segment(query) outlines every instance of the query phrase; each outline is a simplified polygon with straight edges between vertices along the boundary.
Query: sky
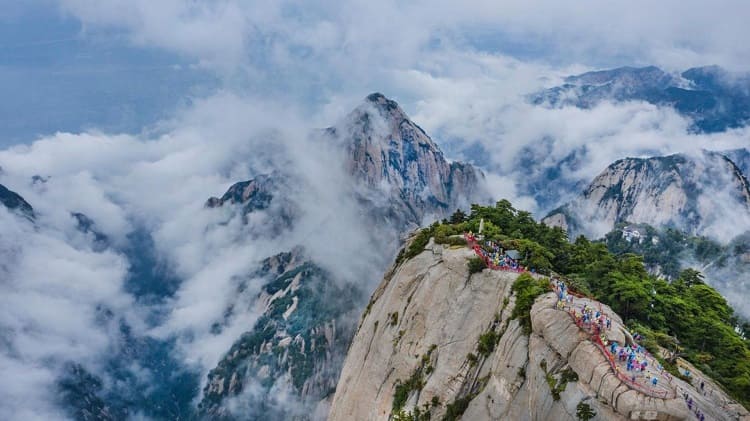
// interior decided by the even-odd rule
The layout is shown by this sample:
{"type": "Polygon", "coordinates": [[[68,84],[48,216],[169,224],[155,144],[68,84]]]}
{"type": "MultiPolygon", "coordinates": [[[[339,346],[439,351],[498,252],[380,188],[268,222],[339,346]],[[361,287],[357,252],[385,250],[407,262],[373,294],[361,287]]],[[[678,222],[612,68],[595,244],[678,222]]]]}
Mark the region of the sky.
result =
{"type": "MultiPolygon", "coordinates": [[[[110,310],[142,336],[176,340],[175,358],[205,376],[240,333],[259,316],[253,311],[237,314],[222,335],[211,334],[212,323],[222,317],[239,281],[256,261],[301,242],[341,279],[359,279],[374,286],[380,274],[362,253],[342,255],[329,252],[326,243],[343,241],[342,251],[374,245],[368,227],[359,226],[357,211],[338,165],[341,151],[326,149],[310,140],[310,130],[337,124],[370,93],[378,91],[395,100],[454,159],[468,158],[465,146],[474,144],[484,149],[483,163],[495,196],[511,198],[516,207],[542,211],[531,196],[516,185],[533,170],[515,164],[532,152],[546,165],[576,149],[588,148],[587,159],[570,179],[590,180],[611,162],[622,157],[746,146],[746,129],[708,135],[690,133],[688,120],[671,110],[643,103],[603,104],[592,109],[533,107],[523,99],[531,92],[558,84],[564,76],[589,70],[626,65],[657,65],[670,72],[715,63],[735,71],[750,71],[749,29],[750,7],[745,1],[607,2],[584,0],[569,4],[554,1],[380,2],[192,0],[0,0],[0,139],[0,182],[29,200],[38,216],[34,225],[0,209],[0,257],[0,275],[0,419],[57,419],[62,417],[51,389],[65,362],[73,359],[107,380],[102,358],[120,352],[110,324],[101,320],[102,309],[110,310]],[[290,169],[304,180],[293,199],[306,210],[290,241],[280,239],[259,243],[234,215],[204,209],[206,198],[221,195],[231,184],[277,168],[290,169]],[[137,229],[151,233],[156,257],[180,282],[173,294],[157,305],[142,302],[127,290],[132,263],[123,251],[137,229]],[[85,212],[114,245],[99,251],[92,236],[79,232],[71,212],[85,212]],[[337,218],[330,219],[330,203],[337,204],[337,218]],[[36,174],[48,181],[32,181],[36,174]],[[161,314],[157,323],[148,316],[161,314]]],[[[255,224],[266,223],[261,212],[255,224]]]]}
{"type": "MultiPolygon", "coordinates": [[[[590,68],[655,64],[670,70],[715,63],[731,69],[746,70],[750,62],[750,47],[739,41],[746,35],[747,7],[742,1],[722,1],[721,7],[697,1],[619,2],[581,1],[571,5],[548,0],[536,2],[508,1],[500,5],[490,1],[450,2],[365,2],[238,1],[226,0],[199,2],[180,0],[151,1],[35,0],[24,2],[5,0],[0,15],[0,86],[5,98],[1,103],[5,132],[0,139],[0,146],[27,141],[58,131],[80,131],[94,128],[109,132],[138,133],[189,105],[191,100],[226,89],[257,100],[272,97],[303,107],[313,120],[325,125],[371,91],[380,91],[400,101],[411,115],[434,94],[417,76],[469,81],[479,89],[513,79],[508,85],[521,88],[539,84],[539,79],[590,68]]],[[[441,96],[449,99],[454,93],[446,90],[441,96]]]]}

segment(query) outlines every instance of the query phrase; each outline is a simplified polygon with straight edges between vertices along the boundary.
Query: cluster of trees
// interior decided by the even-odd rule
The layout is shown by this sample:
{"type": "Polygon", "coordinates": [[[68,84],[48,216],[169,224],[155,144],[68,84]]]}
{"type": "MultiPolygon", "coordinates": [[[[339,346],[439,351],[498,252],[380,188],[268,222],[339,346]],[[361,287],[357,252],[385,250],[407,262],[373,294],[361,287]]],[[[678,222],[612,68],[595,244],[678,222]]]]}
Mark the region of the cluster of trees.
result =
{"type": "MultiPolygon", "coordinates": [[[[444,236],[465,231],[477,232],[483,218],[485,238],[501,243],[506,249],[513,248],[521,252],[523,265],[533,268],[542,273],[553,271],[566,277],[571,287],[583,293],[589,294],[612,307],[629,325],[646,327],[660,345],[675,351],[675,355],[681,355],[723,385],[727,391],[746,406],[750,406],[750,343],[731,307],[717,291],[704,283],[701,273],[690,269],[682,271],[677,278],[670,281],[650,275],[645,268],[643,256],[632,253],[612,254],[604,242],[593,242],[581,236],[571,243],[562,229],[536,222],[529,212],[514,209],[509,201],[501,200],[494,206],[473,205],[469,214],[458,211],[450,218],[429,228],[430,233],[439,231],[444,236]]],[[[525,296],[535,296],[537,286],[527,279],[515,288],[525,296]]]]}
{"type": "Polygon", "coordinates": [[[644,238],[644,241],[628,241],[624,238],[621,231],[627,224],[623,223],[617,225],[614,230],[604,236],[604,240],[609,250],[617,255],[628,253],[635,253],[643,256],[645,265],[650,269],[657,269],[665,276],[671,279],[675,279],[679,276],[681,268],[681,262],[685,260],[693,260],[703,265],[711,263],[721,268],[726,265],[734,247],[724,246],[704,236],[693,236],[673,228],[659,230],[647,224],[641,224],[636,227],[644,238]]]}

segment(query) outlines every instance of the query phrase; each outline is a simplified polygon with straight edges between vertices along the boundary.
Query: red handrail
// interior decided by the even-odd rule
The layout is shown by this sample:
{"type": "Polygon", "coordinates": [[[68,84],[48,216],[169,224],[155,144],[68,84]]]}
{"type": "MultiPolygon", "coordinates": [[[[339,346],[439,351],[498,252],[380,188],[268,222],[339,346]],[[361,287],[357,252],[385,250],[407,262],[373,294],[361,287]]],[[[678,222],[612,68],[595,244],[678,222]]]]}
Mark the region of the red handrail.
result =
{"type": "MultiPolygon", "coordinates": [[[[591,339],[594,344],[604,355],[610,364],[612,370],[619,380],[623,382],[633,389],[650,396],[654,397],[667,398],[668,390],[657,391],[634,382],[629,378],[620,372],[612,354],[606,348],[597,334],[591,334],[591,339]]],[[[465,233],[464,237],[467,242],[467,244],[484,263],[489,268],[493,270],[501,270],[519,272],[527,271],[521,267],[515,269],[508,267],[494,265],[489,258],[482,252],[482,248],[476,241],[475,237],[465,233]]],[[[571,309],[572,310],[568,313],[579,328],[584,328],[583,322],[577,319],[574,314],[575,310],[571,309]]],[[[568,288],[567,292],[575,297],[593,299],[592,297],[573,291],[568,288]]],[[[677,395],[671,390],[671,398],[677,395]]],[[[550,285],[551,290],[556,291],[554,287],[550,285]]]]}
{"type": "Polygon", "coordinates": [[[482,253],[482,248],[476,241],[475,237],[469,235],[465,233],[464,237],[467,242],[467,245],[472,248],[476,255],[484,262],[486,266],[492,270],[499,270],[520,273],[528,271],[522,267],[514,268],[504,266],[500,266],[493,264],[489,257],[482,253]]]}
{"type": "MultiPolygon", "coordinates": [[[[634,382],[620,371],[615,361],[614,357],[606,348],[602,342],[600,336],[596,334],[591,334],[591,341],[604,355],[607,359],[614,374],[623,382],[633,389],[650,396],[666,399],[669,395],[669,398],[673,398],[677,395],[674,391],[666,390],[658,391],[634,382]]],[[[575,310],[571,309],[568,313],[579,328],[585,329],[583,322],[575,317],[575,310]]]]}

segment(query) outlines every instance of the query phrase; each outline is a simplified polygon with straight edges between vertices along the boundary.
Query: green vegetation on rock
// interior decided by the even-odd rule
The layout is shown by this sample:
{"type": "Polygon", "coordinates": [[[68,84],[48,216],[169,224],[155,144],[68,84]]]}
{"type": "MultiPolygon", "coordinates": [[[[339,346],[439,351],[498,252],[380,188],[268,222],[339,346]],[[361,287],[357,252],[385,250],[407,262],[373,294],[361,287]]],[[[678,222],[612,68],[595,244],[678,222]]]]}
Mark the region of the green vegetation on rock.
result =
{"type": "Polygon", "coordinates": [[[502,335],[498,335],[493,329],[489,331],[480,335],[479,339],[478,350],[479,354],[486,357],[494,351],[495,347],[499,341],[502,335]]]}
{"type": "Polygon", "coordinates": [[[557,401],[560,400],[560,394],[565,391],[568,383],[578,381],[578,376],[575,371],[568,367],[559,373],[559,378],[555,378],[551,370],[548,371],[547,363],[544,359],[540,362],[540,366],[545,374],[545,379],[550,389],[553,400],[557,401]]]}
{"type": "Polygon", "coordinates": [[[471,274],[479,273],[487,267],[485,263],[482,259],[477,256],[474,256],[468,260],[467,264],[469,271],[470,275],[471,274]]]}
{"type": "Polygon", "coordinates": [[[576,408],[576,415],[579,420],[584,421],[588,421],[592,419],[596,416],[596,412],[585,402],[581,401],[576,408]]]}
{"type": "Polygon", "coordinates": [[[461,417],[468,407],[469,403],[472,401],[475,396],[473,394],[469,394],[460,398],[458,398],[453,402],[447,405],[445,414],[442,421],[454,421],[460,419],[461,417]]]}
{"type": "Polygon", "coordinates": [[[516,300],[515,305],[511,314],[511,319],[518,319],[520,324],[526,334],[531,333],[531,308],[536,298],[540,295],[549,291],[548,281],[545,279],[535,279],[527,273],[522,273],[514,282],[511,291],[516,294],[516,300]]]}
{"type": "MultiPolygon", "coordinates": [[[[564,277],[571,288],[600,300],[622,316],[630,327],[640,326],[646,341],[652,340],[669,349],[670,343],[680,343],[676,352],[719,383],[736,399],[746,406],[750,405],[750,335],[721,294],[703,282],[701,275],[694,271],[681,271],[669,280],[654,277],[647,272],[643,256],[629,251],[642,251],[638,249],[627,249],[615,254],[602,242],[593,242],[582,236],[570,243],[563,230],[536,222],[529,212],[517,210],[505,199],[492,206],[472,205],[470,215],[455,219],[456,223],[445,221],[421,232],[404,254],[415,255],[422,251],[432,233],[478,232],[480,219],[484,219],[484,237],[497,242],[506,249],[515,249],[521,251],[521,264],[534,269],[539,273],[554,272],[564,277]]],[[[518,318],[526,333],[531,331],[530,310],[536,297],[549,290],[546,280],[536,280],[528,274],[521,274],[512,287],[516,300],[511,318],[518,318]]],[[[695,251],[706,258],[715,258],[718,250],[707,239],[693,240],[695,251]]]]}
{"type": "MultiPolygon", "coordinates": [[[[428,351],[420,360],[420,363],[412,373],[412,374],[406,381],[396,380],[392,405],[392,415],[401,413],[403,408],[412,392],[417,391],[421,391],[425,383],[425,376],[432,372],[432,367],[430,362],[432,353],[437,347],[433,345],[428,351]]],[[[408,416],[408,413],[404,413],[403,416],[408,416]]],[[[419,413],[416,413],[417,417],[419,417],[419,413]]]]}

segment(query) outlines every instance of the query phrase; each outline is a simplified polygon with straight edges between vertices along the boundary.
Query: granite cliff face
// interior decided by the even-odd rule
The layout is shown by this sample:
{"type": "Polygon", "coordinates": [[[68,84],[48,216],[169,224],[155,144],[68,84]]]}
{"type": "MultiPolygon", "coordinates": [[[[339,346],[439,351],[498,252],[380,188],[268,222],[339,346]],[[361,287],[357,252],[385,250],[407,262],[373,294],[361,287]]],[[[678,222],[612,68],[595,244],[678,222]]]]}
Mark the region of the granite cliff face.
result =
{"type": "Polygon", "coordinates": [[[581,195],[566,205],[550,213],[543,221],[549,225],[558,226],[568,229],[569,234],[585,233],[598,238],[613,229],[617,222],[643,223],[658,227],[665,226],[675,227],[688,233],[706,235],[726,240],[750,228],[750,191],[747,179],[733,162],[721,153],[704,152],[696,156],[678,154],[664,157],[644,158],[625,158],[612,164],[593,180],[581,195]]]}
{"type": "Polygon", "coordinates": [[[326,130],[326,134],[345,148],[348,159],[345,165],[355,182],[365,189],[359,189],[360,198],[365,207],[373,209],[373,215],[395,217],[400,225],[413,227],[421,224],[426,216],[442,217],[460,207],[468,207],[473,201],[486,199],[483,189],[484,176],[481,171],[468,164],[457,162],[448,162],[437,145],[419,126],[412,122],[396,102],[378,93],[368,95],[365,102],[348,115],[343,122],[326,130]]]}
{"type": "MultiPolygon", "coordinates": [[[[517,320],[509,319],[516,301],[511,289],[516,273],[486,270],[470,275],[465,262],[474,254],[467,248],[445,248],[431,241],[421,254],[392,268],[372,296],[347,355],[330,411],[329,420],[386,420],[409,413],[429,414],[431,419],[495,420],[578,420],[576,413],[579,403],[587,405],[596,412],[595,420],[653,419],[674,420],[690,419],[691,415],[680,393],[692,387],[676,379],[674,396],[655,398],[632,389],[614,376],[607,360],[565,312],[554,309],[555,298],[552,292],[539,296],[531,309],[532,332],[527,334],[517,320]],[[497,339],[495,347],[487,347],[481,337],[490,333],[497,339]]],[[[743,408],[724,410],[719,402],[723,397],[701,403],[709,419],[749,419],[743,408]]],[[[622,328],[622,321],[606,306],[601,306],[605,313],[614,315],[610,337],[623,343],[627,334],[622,328]]]]}

